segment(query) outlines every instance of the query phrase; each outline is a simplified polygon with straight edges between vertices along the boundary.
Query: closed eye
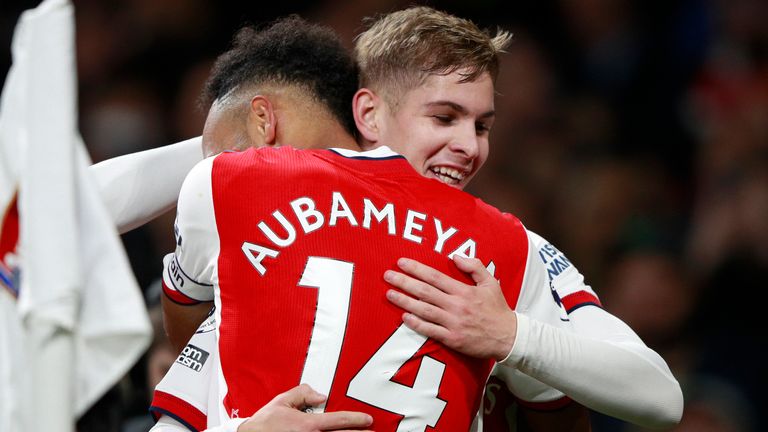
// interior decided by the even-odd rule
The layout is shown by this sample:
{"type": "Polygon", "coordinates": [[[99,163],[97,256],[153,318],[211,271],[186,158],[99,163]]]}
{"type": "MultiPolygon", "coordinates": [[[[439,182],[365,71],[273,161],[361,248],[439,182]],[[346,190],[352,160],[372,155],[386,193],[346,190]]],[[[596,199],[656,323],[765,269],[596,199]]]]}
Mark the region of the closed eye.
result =
{"type": "Polygon", "coordinates": [[[489,133],[491,129],[491,126],[487,124],[482,122],[478,122],[475,126],[477,135],[484,135],[489,133]]]}
{"type": "Polygon", "coordinates": [[[440,124],[449,125],[453,123],[454,117],[449,115],[435,115],[431,116],[440,124]]]}

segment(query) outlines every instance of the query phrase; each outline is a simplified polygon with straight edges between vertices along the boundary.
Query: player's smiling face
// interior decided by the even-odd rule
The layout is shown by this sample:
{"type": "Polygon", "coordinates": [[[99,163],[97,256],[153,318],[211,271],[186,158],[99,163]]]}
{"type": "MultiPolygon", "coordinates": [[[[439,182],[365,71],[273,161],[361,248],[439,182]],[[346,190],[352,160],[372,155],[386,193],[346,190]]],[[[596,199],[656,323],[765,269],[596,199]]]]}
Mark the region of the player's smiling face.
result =
{"type": "Polygon", "coordinates": [[[401,99],[399,104],[391,109],[385,108],[380,120],[380,144],[386,145],[407,158],[413,167],[423,175],[436,179],[462,190],[487,159],[489,148],[489,132],[494,120],[494,89],[491,77],[486,72],[473,82],[460,83],[461,76],[458,71],[448,75],[432,75],[420,86],[406,93],[401,99]]]}

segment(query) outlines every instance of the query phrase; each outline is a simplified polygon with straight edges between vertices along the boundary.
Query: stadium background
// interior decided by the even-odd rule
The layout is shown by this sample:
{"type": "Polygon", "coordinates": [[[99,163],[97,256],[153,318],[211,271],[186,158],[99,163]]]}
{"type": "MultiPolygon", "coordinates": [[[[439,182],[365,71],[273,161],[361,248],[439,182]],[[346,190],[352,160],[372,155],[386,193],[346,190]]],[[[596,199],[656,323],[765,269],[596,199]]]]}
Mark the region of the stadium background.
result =
{"type": "MultiPolygon", "coordinates": [[[[686,392],[686,412],[678,431],[735,431],[768,430],[761,408],[767,403],[763,388],[768,382],[762,356],[768,339],[759,329],[768,264],[768,30],[768,2],[757,0],[677,0],[664,2],[619,0],[451,1],[423,3],[472,19],[484,27],[501,26],[514,32],[516,41],[504,58],[498,85],[497,120],[493,130],[491,158],[469,191],[515,215],[566,253],[597,291],[607,309],[624,320],[669,363],[686,392]]],[[[248,5],[200,0],[75,0],[82,132],[94,162],[199,135],[205,114],[196,109],[196,98],[214,57],[227,48],[232,33],[244,23],[258,24],[292,12],[334,27],[350,47],[363,17],[409,5],[410,1],[352,0],[253,2],[248,5]]],[[[143,430],[151,372],[172,361],[159,339],[146,357],[80,421],[79,430],[135,432],[143,430]]],[[[172,213],[122,237],[150,307],[157,303],[161,257],[173,248],[172,213]]],[[[38,1],[4,0],[0,3],[0,70],[3,81],[10,62],[10,38],[20,11],[36,6],[38,1]]],[[[637,431],[632,427],[596,414],[594,431],[637,431]]]]}

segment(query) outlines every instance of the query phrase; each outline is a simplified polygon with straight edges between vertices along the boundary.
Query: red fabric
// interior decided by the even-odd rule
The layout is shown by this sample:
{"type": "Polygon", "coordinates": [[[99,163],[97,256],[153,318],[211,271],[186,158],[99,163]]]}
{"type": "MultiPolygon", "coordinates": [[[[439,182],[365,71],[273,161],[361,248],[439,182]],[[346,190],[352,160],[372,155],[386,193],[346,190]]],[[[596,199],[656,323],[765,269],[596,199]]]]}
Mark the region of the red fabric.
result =
{"type": "Polygon", "coordinates": [[[9,256],[16,253],[18,243],[19,231],[19,219],[17,203],[17,197],[15,196],[5,211],[0,228],[0,285],[9,290],[14,296],[18,296],[18,286],[14,286],[14,278],[13,273],[15,265],[5,261],[9,256]]]}
{"type": "MultiPolygon", "coordinates": [[[[212,185],[216,221],[220,240],[218,267],[221,301],[220,356],[228,391],[224,401],[226,410],[244,416],[252,414],[273,396],[299,384],[315,320],[318,290],[297,286],[310,256],[329,258],[355,264],[352,291],[343,345],[327,403],[327,411],[348,410],[369,412],[374,418],[373,428],[379,431],[395,431],[403,416],[346,396],[350,382],[398,327],[403,313],[384,298],[389,285],[382,280],[386,269],[395,269],[398,257],[411,257],[470,284],[472,280],[458,271],[447,256],[470,238],[477,243],[477,255],[486,265],[492,259],[509,305],[515,307],[522,283],[528,251],[527,235],[519,221],[454,188],[418,175],[402,157],[380,160],[350,159],[329,151],[299,151],[285,147],[219,155],[213,164],[212,185]],[[305,233],[289,203],[301,197],[309,197],[325,218],[322,228],[305,233]],[[386,223],[372,219],[370,229],[363,228],[363,199],[369,199],[380,210],[388,203],[394,203],[396,234],[388,234],[386,223]],[[277,210],[296,228],[296,240],[287,247],[277,247],[257,226],[262,221],[283,238],[287,234],[273,214],[277,210]],[[262,277],[241,251],[244,241],[280,251],[276,258],[267,257],[262,261],[268,271],[262,277]],[[356,220],[357,227],[342,217],[331,227],[329,217],[333,191],[341,193],[356,220]],[[408,209],[427,215],[412,233],[422,239],[420,243],[402,237],[408,209]],[[443,232],[453,226],[459,231],[447,240],[440,254],[434,250],[437,238],[434,219],[441,221],[443,232]]],[[[437,398],[447,403],[434,429],[438,431],[467,430],[476,414],[493,361],[468,358],[429,340],[399,370],[393,380],[410,387],[426,356],[445,364],[437,398]]]]}
{"type": "Polygon", "coordinates": [[[193,305],[201,303],[200,301],[191,298],[176,290],[171,288],[163,281],[162,284],[162,288],[165,295],[174,302],[183,305],[193,305]]]}
{"type": "Polygon", "coordinates": [[[563,305],[568,313],[579,307],[586,305],[594,305],[602,307],[600,300],[595,296],[588,292],[584,291],[579,291],[572,294],[566,296],[561,299],[563,305]]]}
{"type": "Polygon", "coordinates": [[[494,375],[488,381],[484,395],[483,428],[483,432],[507,432],[517,430],[516,424],[510,424],[517,418],[514,414],[514,404],[516,400],[515,396],[509,391],[505,383],[494,375]]]}
{"type": "Polygon", "coordinates": [[[483,432],[506,432],[513,431],[518,429],[517,425],[512,423],[518,418],[514,413],[514,406],[515,404],[538,411],[555,411],[561,409],[570,404],[572,400],[566,396],[564,396],[556,400],[544,402],[532,402],[524,401],[514,396],[508,389],[505,383],[496,376],[492,376],[488,381],[486,388],[483,417],[483,432]]]}
{"type": "Polygon", "coordinates": [[[149,410],[157,421],[161,415],[166,414],[181,422],[194,431],[201,431],[206,429],[207,423],[206,415],[196,408],[183,400],[164,392],[155,390],[153,394],[153,399],[149,410]]]}

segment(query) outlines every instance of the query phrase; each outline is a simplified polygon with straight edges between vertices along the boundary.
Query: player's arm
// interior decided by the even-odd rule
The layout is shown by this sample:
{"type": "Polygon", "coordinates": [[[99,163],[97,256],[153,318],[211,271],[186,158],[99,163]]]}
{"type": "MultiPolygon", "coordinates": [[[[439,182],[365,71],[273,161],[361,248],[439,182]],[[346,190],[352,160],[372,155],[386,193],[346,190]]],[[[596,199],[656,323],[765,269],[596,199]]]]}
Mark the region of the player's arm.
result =
{"type": "MultiPolygon", "coordinates": [[[[215,324],[213,317],[209,317],[199,328],[177,361],[173,363],[169,370],[154,390],[152,402],[149,411],[159,421],[151,431],[160,432],[203,430],[208,422],[208,410],[212,392],[216,392],[216,380],[214,374],[214,365],[217,361],[217,346],[214,332],[215,324]]],[[[299,411],[305,407],[318,405],[326,399],[304,384],[278,396],[251,417],[243,419],[234,419],[218,427],[208,430],[221,432],[237,430],[243,432],[258,430],[295,430],[299,431],[332,430],[367,427],[372,421],[370,415],[354,412],[339,412],[324,414],[310,414],[299,411]]]]}
{"type": "MultiPolygon", "coordinates": [[[[553,345],[534,343],[526,353],[512,363],[514,367],[560,389],[577,401],[597,411],[647,427],[669,427],[679,422],[682,415],[683,401],[681,388],[663,358],[650,348],[623,322],[603,309],[594,291],[584,283],[584,278],[566,257],[544,239],[532,232],[528,232],[532,248],[531,253],[544,268],[536,267],[539,273],[546,272],[550,287],[557,295],[568,314],[570,326],[558,326],[556,322],[547,321],[549,301],[554,297],[542,294],[544,290],[528,291],[530,300],[523,299],[521,306],[529,308],[518,322],[518,335],[526,335],[529,342],[550,332],[561,340],[553,339],[553,345]],[[552,369],[563,363],[571,364],[569,373],[584,374],[585,380],[553,376],[554,380],[563,380],[561,385],[539,377],[552,373],[552,369]],[[549,364],[542,369],[534,371],[528,368],[538,362],[549,364]],[[557,275],[550,272],[553,260],[559,260],[557,275]],[[531,324],[528,332],[524,327],[527,323],[531,324]],[[563,354],[575,353],[580,355],[571,356],[563,354]],[[523,362],[515,365],[518,360],[523,362]]],[[[515,357],[514,346],[507,363],[515,357]]],[[[521,339],[517,348],[523,349],[525,345],[521,339]]]]}
{"type": "Polygon", "coordinates": [[[162,416],[166,415],[194,430],[203,430],[208,422],[209,403],[217,393],[217,382],[214,370],[218,355],[215,333],[215,322],[212,315],[201,325],[182,352],[172,364],[162,379],[154,388],[151,403],[149,409],[150,414],[157,420],[162,416]]]}
{"type": "Polygon", "coordinates": [[[213,301],[206,301],[209,295],[210,288],[192,279],[183,271],[176,254],[172,253],[165,256],[163,260],[162,287],[163,294],[161,300],[164,327],[170,343],[177,354],[181,352],[190,339],[197,330],[199,325],[212,311],[213,301]]]}
{"type": "Polygon", "coordinates": [[[191,168],[203,158],[201,138],[198,137],[166,146],[117,157],[92,165],[89,171],[96,184],[108,210],[120,233],[124,233],[144,224],[171,209],[176,203],[182,182],[191,168]]]}
{"type": "Polygon", "coordinates": [[[211,308],[214,297],[213,287],[215,282],[219,241],[216,227],[211,186],[211,174],[214,158],[208,158],[198,163],[189,173],[183,183],[178,198],[176,225],[175,223],[176,251],[164,257],[163,284],[163,307],[165,328],[172,343],[177,350],[184,346],[191,335],[208,314],[211,308]]]}
{"type": "MultiPolygon", "coordinates": [[[[301,432],[330,431],[357,431],[372,424],[372,419],[370,415],[364,413],[344,411],[315,414],[302,411],[306,406],[315,406],[325,401],[326,397],[316,392],[306,385],[302,384],[276,397],[249,418],[239,419],[229,419],[222,425],[206,429],[206,432],[260,432],[286,430],[301,432]]],[[[190,430],[182,423],[167,415],[162,415],[150,432],[186,432],[190,430]]]]}
{"type": "MultiPolygon", "coordinates": [[[[479,261],[457,258],[456,265],[472,276],[477,286],[468,286],[428,267],[411,260],[403,260],[400,264],[401,272],[389,277],[387,281],[416,298],[388,291],[389,300],[406,310],[404,321],[409,327],[466,354],[500,360],[503,350],[511,348],[502,364],[510,374],[517,375],[521,372],[534,379],[562,391],[573,399],[594,410],[647,427],[668,427],[679,422],[682,412],[682,394],[679,385],[660,356],[646,346],[626,325],[606,312],[586,312],[597,320],[579,319],[579,325],[570,330],[529,318],[536,315],[539,307],[546,308],[547,296],[552,303],[548,285],[530,291],[527,301],[522,295],[518,314],[500,310],[501,289],[479,261]],[[493,338],[484,340],[495,331],[490,325],[503,330],[503,341],[493,338]],[[496,314],[505,323],[487,317],[496,314]]],[[[547,276],[543,264],[529,259],[530,271],[547,276]]],[[[577,318],[581,318],[589,308],[580,308],[577,318]]],[[[509,388],[517,395],[520,389],[509,388]]]]}
{"type": "Polygon", "coordinates": [[[212,302],[203,302],[193,305],[181,305],[174,302],[164,295],[161,300],[163,319],[163,324],[170,343],[176,354],[180,353],[196,331],[198,325],[211,313],[213,305],[212,302]]]}

